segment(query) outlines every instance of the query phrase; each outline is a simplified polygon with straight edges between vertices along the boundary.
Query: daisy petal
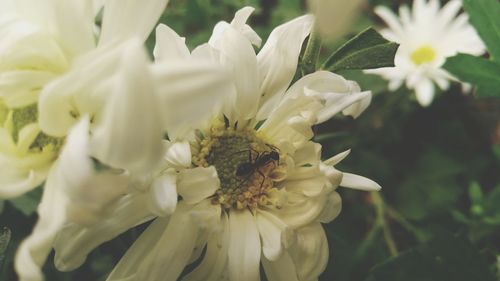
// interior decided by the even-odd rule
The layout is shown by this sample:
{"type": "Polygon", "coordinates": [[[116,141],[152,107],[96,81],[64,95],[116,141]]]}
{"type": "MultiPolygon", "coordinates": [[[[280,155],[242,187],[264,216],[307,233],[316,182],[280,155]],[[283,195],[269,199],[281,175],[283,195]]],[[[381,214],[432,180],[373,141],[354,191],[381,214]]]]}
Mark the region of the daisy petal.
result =
{"type": "Polygon", "coordinates": [[[262,264],[266,274],[267,279],[274,281],[299,281],[296,271],[295,265],[290,257],[288,253],[285,252],[277,259],[273,261],[268,260],[265,256],[262,259],[262,264]]]}
{"type": "Polygon", "coordinates": [[[270,35],[266,43],[260,51],[257,57],[260,79],[261,106],[257,116],[258,121],[266,118],[272,110],[279,102],[285,91],[289,86],[295,74],[297,68],[298,58],[302,47],[302,43],[309,34],[311,30],[314,19],[312,15],[306,15],[293,20],[274,29],[270,35]]]}
{"type": "Polygon", "coordinates": [[[220,183],[214,165],[207,168],[201,167],[190,169],[183,170],[179,175],[178,181],[177,190],[179,194],[187,204],[195,204],[210,196],[214,194],[216,190],[220,188],[220,183]]]}
{"type": "Polygon", "coordinates": [[[343,173],[342,182],[341,180],[340,186],[355,189],[367,191],[377,191],[381,189],[381,186],[372,180],[369,179],[358,175],[347,173],[343,173]]]}
{"type": "Polygon", "coordinates": [[[160,62],[178,59],[186,59],[190,57],[190,53],[185,43],[185,38],[180,36],[173,30],[169,27],[161,23],[156,29],[156,44],[154,50],[154,56],[156,62],[160,62]]]}
{"type": "Polygon", "coordinates": [[[229,239],[228,260],[229,280],[250,281],[260,281],[260,275],[259,268],[261,253],[261,245],[256,223],[252,214],[248,210],[240,211],[231,212],[229,216],[229,239]]]}
{"type": "Polygon", "coordinates": [[[126,0],[108,0],[105,2],[101,36],[100,35],[99,45],[107,44],[113,42],[120,41],[135,37],[144,42],[159,19],[166,7],[168,0],[152,0],[148,1],[126,0]]]}
{"type": "Polygon", "coordinates": [[[428,79],[423,79],[415,85],[415,91],[418,102],[424,107],[429,106],[434,98],[434,91],[435,91],[433,83],[428,79]]]}

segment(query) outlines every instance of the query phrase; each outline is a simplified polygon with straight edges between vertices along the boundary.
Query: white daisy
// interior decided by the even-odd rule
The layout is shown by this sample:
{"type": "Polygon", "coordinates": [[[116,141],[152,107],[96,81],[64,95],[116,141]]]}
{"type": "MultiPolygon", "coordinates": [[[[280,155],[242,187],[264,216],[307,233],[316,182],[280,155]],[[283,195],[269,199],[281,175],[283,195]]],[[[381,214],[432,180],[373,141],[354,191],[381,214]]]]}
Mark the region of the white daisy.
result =
{"type": "Polygon", "coordinates": [[[217,25],[209,43],[199,47],[190,54],[180,37],[164,26],[160,26],[157,31],[158,42],[155,53],[158,57],[187,57],[212,59],[231,70],[236,92],[229,91],[220,109],[204,122],[186,122],[180,126],[173,124],[163,165],[149,187],[149,193],[130,193],[123,197],[107,218],[90,227],[68,224],[59,234],[54,245],[56,252],[55,263],[60,270],[71,270],[82,264],[86,256],[93,248],[151,217],[157,217],[130,249],[110,275],[107,280],[176,280],[187,265],[197,260],[201,263],[183,279],[186,280],[260,280],[259,265],[263,266],[269,280],[316,280],[325,267],[328,259],[328,245],[321,224],[333,220],[340,212],[341,201],[336,189],[339,185],[367,190],[379,190],[379,186],[371,180],[336,170],[333,166],[347,156],[348,152],[342,153],[325,162],[321,161],[321,146],[311,141],[313,135],[312,126],[326,120],[340,112],[356,117],[369,105],[371,92],[361,92],[357,84],[332,73],[321,71],[304,77],[290,86],[295,73],[302,43],[309,33],[313,22],[312,16],[300,17],[275,29],[257,56],[251,44],[259,45],[261,40],[245,22],[254,9],[244,8],[238,12],[231,23],[222,22],[217,25]],[[175,46],[164,46],[163,42],[176,42],[175,46]],[[176,203],[177,193],[182,199],[176,203]],[[154,198],[144,203],[151,194],[154,198]],[[175,209],[171,216],[166,215],[175,209]]]}
{"type": "Polygon", "coordinates": [[[428,106],[433,100],[435,93],[434,83],[442,90],[448,89],[451,81],[456,81],[448,72],[441,68],[447,58],[460,53],[466,53],[474,55],[481,55],[485,50],[484,45],[474,29],[468,22],[468,16],[464,14],[458,14],[462,6],[460,0],[451,0],[441,8],[438,0],[414,0],[412,11],[406,6],[401,6],[399,10],[399,18],[386,7],[377,7],[374,12],[387,23],[388,28],[381,30],[382,35],[389,40],[397,42],[400,46],[396,54],[394,68],[385,68],[366,71],[368,73],[378,74],[390,81],[389,88],[392,92],[400,87],[404,82],[409,89],[414,89],[419,103],[423,106],[428,106]]]}
{"type": "MultiPolygon", "coordinates": [[[[0,124],[0,198],[10,198],[18,196],[42,184],[45,180],[62,147],[64,136],[68,131],[68,121],[58,132],[46,131],[38,121],[43,112],[39,112],[38,103],[41,91],[73,68],[94,62],[125,41],[135,38],[143,42],[149,35],[169,0],[140,1],[134,0],[107,0],[103,8],[102,0],[85,1],[71,0],[1,0],[0,5],[0,35],[2,39],[0,46],[0,105],[7,114],[0,124]],[[101,29],[97,28],[95,22],[96,13],[104,8],[101,29]]],[[[78,118],[73,118],[73,124],[76,124],[78,118]]],[[[72,111],[72,115],[76,116],[78,112],[72,111]]],[[[68,120],[64,117],[61,122],[68,120]]]]}

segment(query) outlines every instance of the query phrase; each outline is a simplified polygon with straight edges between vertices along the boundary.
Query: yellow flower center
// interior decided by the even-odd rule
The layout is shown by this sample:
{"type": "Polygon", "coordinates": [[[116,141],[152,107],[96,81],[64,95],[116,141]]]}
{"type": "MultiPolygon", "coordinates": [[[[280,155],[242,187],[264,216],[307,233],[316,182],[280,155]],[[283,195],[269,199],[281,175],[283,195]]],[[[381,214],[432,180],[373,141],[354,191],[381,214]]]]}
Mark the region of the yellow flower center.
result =
{"type": "Polygon", "coordinates": [[[239,129],[226,125],[213,126],[207,135],[195,145],[199,153],[193,156],[192,162],[195,166],[206,167],[213,165],[216,169],[219,177],[221,187],[212,198],[212,204],[220,204],[225,210],[247,208],[254,209],[259,206],[272,204],[268,197],[269,193],[276,189],[275,182],[280,180],[284,166],[280,158],[279,149],[267,143],[257,136],[254,129],[239,129]]]}
{"type": "MultiPolygon", "coordinates": [[[[12,136],[15,142],[17,142],[19,138],[19,133],[23,128],[25,126],[37,122],[38,114],[37,103],[26,107],[13,110],[12,117],[13,124],[12,129],[12,136]]],[[[47,135],[42,132],[41,131],[31,145],[29,149],[39,150],[43,150],[44,147],[49,146],[53,147],[55,151],[62,146],[63,140],[62,138],[55,138],[47,135]]]]}
{"type": "Polygon", "coordinates": [[[426,63],[431,62],[435,60],[437,54],[433,47],[429,45],[426,45],[419,48],[412,53],[411,58],[413,62],[417,65],[420,65],[426,63]]]}

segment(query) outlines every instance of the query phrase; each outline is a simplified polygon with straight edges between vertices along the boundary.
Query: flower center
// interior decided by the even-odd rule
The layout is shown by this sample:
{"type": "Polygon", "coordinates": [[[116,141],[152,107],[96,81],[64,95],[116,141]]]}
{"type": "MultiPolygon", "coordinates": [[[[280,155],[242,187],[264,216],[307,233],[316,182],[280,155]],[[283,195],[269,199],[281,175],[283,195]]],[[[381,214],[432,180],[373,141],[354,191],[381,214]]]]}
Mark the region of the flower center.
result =
{"type": "Polygon", "coordinates": [[[412,53],[411,58],[413,62],[417,65],[419,65],[430,62],[434,61],[436,57],[436,52],[433,47],[429,45],[426,45],[419,48],[412,53]]]}
{"type": "Polygon", "coordinates": [[[199,153],[192,158],[195,166],[207,167],[212,165],[216,168],[219,178],[221,187],[212,198],[212,204],[219,204],[227,210],[232,209],[256,208],[260,205],[267,205],[272,204],[268,196],[271,191],[276,189],[275,182],[279,181],[284,167],[280,160],[279,149],[267,143],[257,136],[255,130],[246,128],[242,129],[235,129],[234,126],[219,125],[212,127],[208,135],[199,142],[199,153]]]}
{"type": "MultiPolygon", "coordinates": [[[[15,142],[18,142],[19,138],[19,133],[26,125],[37,122],[38,115],[37,104],[35,104],[22,108],[13,110],[12,121],[13,126],[12,131],[12,136],[15,142]]],[[[56,149],[60,147],[63,143],[63,139],[59,138],[55,138],[47,135],[42,132],[40,132],[31,145],[29,149],[41,150],[47,146],[52,146],[56,149]]]]}

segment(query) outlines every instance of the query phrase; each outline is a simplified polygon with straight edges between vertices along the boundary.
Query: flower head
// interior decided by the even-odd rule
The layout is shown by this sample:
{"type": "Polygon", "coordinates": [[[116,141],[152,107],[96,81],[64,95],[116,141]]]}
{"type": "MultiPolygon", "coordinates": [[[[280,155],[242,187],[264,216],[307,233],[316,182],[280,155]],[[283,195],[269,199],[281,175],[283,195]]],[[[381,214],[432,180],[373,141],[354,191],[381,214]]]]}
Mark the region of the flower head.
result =
{"type": "Polygon", "coordinates": [[[381,31],[384,37],[400,44],[395,59],[395,67],[366,71],[370,73],[378,74],[390,81],[389,89],[394,91],[404,83],[410,89],[414,89],[419,103],[423,106],[429,105],[433,100],[435,93],[435,84],[442,90],[448,89],[450,80],[455,80],[448,72],[441,68],[448,57],[453,56],[460,52],[476,55],[484,53],[485,49],[483,44],[473,27],[468,22],[468,17],[465,13],[457,15],[461,7],[461,0],[451,0],[441,8],[438,0],[414,0],[412,11],[406,6],[401,6],[399,12],[399,18],[387,8],[381,6],[376,8],[375,13],[387,23],[388,27],[381,31]]]}
{"type": "Polygon", "coordinates": [[[159,27],[157,37],[170,36],[172,40],[160,40],[155,51],[157,55],[173,54],[210,60],[230,70],[234,84],[210,118],[192,120],[169,131],[169,140],[163,163],[145,189],[147,193],[131,193],[126,195],[107,218],[88,228],[69,223],[55,241],[56,266],[66,271],[79,266],[93,247],[144,221],[146,215],[157,217],[130,249],[110,275],[107,280],[176,280],[187,265],[199,259],[200,264],[183,280],[260,280],[259,265],[263,266],[269,280],[315,280],[324,269],[328,258],[327,240],[320,223],[332,221],[340,212],[341,201],[336,189],[339,185],[368,190],[379,190],[379,186],[371,180],[336,170],[333,166],[347,156],[347,151],[325,162],[321,161],[321,146],[311,140],[313,136],[312,126],[326,120],[340,112],[357,117],[370,103],[371,92],[361,92],[357,84],[332,73],[322,71],[311,74],[290,85],[295,74],[302,43],[309,33],[313,22],[312,16],[303,16],[276,28],[257,56],[251,44],[260,45],[260,38],[245,22],[254,9],[244,8],[236,13],[235,19],[230,23],[222,22],[217,25],[209,42],[197,48],[190,54],[185,52],[182,40],[169,29],[159,27]],[[178,42],[177,48],[164,49],[161,42],[178,42]],[[144,206],[139,212],[131,207],[144,206]]]}

